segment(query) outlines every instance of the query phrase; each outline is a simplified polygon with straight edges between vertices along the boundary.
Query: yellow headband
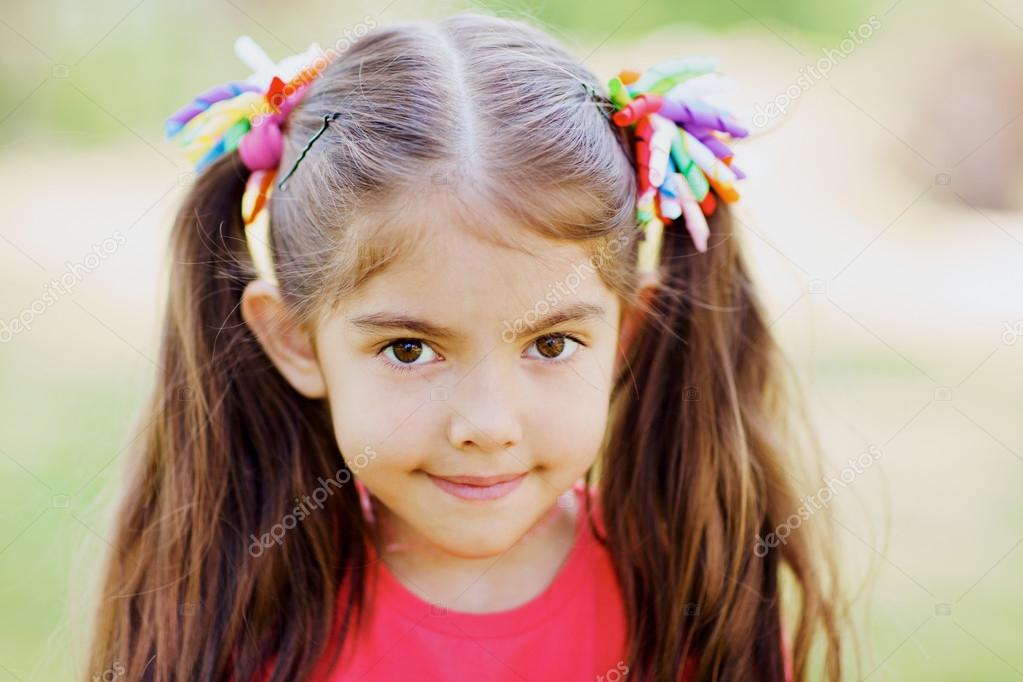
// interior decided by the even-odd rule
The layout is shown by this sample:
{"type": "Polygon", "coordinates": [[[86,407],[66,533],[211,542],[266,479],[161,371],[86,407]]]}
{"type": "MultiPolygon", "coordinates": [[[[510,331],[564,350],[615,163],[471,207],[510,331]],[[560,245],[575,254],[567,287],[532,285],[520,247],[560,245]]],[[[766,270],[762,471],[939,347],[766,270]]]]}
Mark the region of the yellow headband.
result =
{"type": "Polygon", "coordinates": [[[279,284],[274,272],[270,245],[269,222],[269,202],[276,173],[276,169],[253,171],[248,180],[242,200],[242,215],[247,246],[259,277],[275,285],[279,284]]]}

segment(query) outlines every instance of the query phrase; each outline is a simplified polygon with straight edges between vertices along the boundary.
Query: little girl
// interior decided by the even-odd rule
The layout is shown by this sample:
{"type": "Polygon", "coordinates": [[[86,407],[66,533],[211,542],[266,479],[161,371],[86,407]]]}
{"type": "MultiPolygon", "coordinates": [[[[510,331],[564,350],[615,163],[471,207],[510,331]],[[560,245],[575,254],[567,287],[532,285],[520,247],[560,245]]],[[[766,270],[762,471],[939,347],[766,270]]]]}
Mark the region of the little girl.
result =
{"type": "Polygon", "coordinates": [[[800,502],[792,477],[797,440],[781,362],[727,214],[740,172],[723,142],[746,132],[703,97],[716,83],[711,59],[672,60],[643,73],[621,72],[605,91],[591,72],[544,33],[517,21],[460,13],[436,24],[414,23],[366,30],[342,50],[316,48],[275,65],[247,38],[236,47],[257,73],[205,93],[167,122],[200,171],[174,225],[159,374],[120,506],[102,591],[88,676],[121,664],[127,680],[771,680],[840,679],[840,632],[833,563],[808,524],[767,545],[800,502]]]}

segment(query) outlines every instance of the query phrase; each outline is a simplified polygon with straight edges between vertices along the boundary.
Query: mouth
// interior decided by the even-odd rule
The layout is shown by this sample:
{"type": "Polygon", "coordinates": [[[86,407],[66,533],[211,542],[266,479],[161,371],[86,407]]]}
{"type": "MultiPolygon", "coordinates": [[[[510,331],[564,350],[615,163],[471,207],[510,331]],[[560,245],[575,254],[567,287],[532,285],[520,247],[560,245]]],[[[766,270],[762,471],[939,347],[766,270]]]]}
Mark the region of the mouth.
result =
{"type": "Polygon", "coordinates": [[[466,500],[494,500],[503,497],[511,492],[521,484],[527,473],[519,473],[484,477],[468,476],[461,476],[441,477],[427,474],[431,481],[441,489],[456,497],[466,500]]]}

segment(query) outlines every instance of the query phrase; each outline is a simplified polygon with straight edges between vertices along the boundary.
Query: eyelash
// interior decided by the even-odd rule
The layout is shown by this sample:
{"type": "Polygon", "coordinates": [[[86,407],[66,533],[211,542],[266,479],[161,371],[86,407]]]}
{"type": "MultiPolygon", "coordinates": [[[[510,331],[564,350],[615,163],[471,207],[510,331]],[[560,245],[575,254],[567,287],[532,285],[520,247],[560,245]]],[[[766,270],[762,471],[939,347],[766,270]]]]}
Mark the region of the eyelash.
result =
{"type": "MultiPolygon", "coordinates": [[[[396,364],[386,359],[382,361],[393,371],[403,374],[415,373],[419,370],[412,365],[406,364],[396,364]]],[[[541,339],[553,337],[562,337],[573,341],[585,348],[587,344],[583,343],[578,337],[570,333],[554,333],[538,337],[531,344],[541,339]]],[[[378,349],[377,355],[382,355],[385,350],[395,344],[401,341],[418,341],[428,345],[426,341],[422,339],[411,337],[402,337],[388,342],[378,349]]],[[[551,365],[564,365],[573,361],[576,357],[578,353],[573,353],[569,358],[561,360],[557,359],[543,359],[542,362],[551,365]]]]}

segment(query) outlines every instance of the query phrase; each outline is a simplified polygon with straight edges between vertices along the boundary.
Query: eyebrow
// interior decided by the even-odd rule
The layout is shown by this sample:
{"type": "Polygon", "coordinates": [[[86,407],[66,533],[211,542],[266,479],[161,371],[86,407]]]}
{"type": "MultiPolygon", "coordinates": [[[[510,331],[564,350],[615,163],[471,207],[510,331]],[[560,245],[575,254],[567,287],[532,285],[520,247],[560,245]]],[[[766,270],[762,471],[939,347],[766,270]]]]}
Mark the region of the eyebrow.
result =
{"type": "MultiPolygon", "coordinates": [[[[349,323],[360,330],[370,333],[392,332],[400,330],[411,331],[420,335],[449,341],[459,336],[455,331],[429,322],[425,320],[401,314],[381,312],[348,318],[349,323]]],[[[525,319],[525,314],[514,320],[505,321],[514,329],[532,333],[570,322],[581,322],[603,317],[606,313],[603,307],[588,303],[570,303],[539,317],[529,324],[525,319]]]]}

